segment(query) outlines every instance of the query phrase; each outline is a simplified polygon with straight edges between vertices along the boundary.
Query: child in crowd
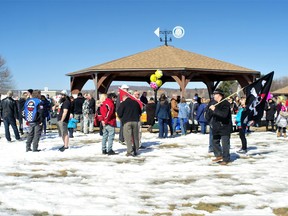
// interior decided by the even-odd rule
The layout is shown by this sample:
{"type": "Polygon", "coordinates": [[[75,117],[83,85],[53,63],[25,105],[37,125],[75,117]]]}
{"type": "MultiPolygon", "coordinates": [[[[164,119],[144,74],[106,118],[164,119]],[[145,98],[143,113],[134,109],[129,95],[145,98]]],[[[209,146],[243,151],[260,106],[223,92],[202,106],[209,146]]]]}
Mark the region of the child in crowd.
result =
{"type": "Polygon", "coordinates": [[[78,128],[77,127],[77,124],[79,121],[73,117],[73,114],[70,114],[70,118],[68,124],[68,128],[69,138],[73,138],[74,137],[73,135],[74,129],[78,128]]]}

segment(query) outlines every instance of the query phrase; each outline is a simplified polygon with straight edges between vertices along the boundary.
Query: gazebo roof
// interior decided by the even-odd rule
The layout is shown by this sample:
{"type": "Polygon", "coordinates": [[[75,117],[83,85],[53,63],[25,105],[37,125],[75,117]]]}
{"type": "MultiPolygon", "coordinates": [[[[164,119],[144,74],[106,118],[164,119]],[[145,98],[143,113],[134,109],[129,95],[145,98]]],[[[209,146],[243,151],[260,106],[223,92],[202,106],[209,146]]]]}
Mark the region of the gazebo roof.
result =
{"type": "Polygon", "coordinates": [[[221,81],[226,81],[237,80],[241,86],[246,86],[258,77],[260,76],[260,72],[201,55],[170,46],[166,46],[164,45],[145,51],[101,64],[66,74],[66,75],[71,77],[70,81],[71,87],[71,91],[75,93],[80,92],[87,81],[92,79],[95,85],[97,92],[107,92],[109,87],[113,81],[138,81],[150,83],[150,76],[158,69],[162,70],[163,76],[161,79],[163,83],[170,82],[177,82],[180,90],[185,96],[185,88],[189,82],[201,82],[205,83],[210,94],[213,91],[221,81]]]}
{"type": "Polygon", "coordinates": [[[118,59],[91,67],[67,74],[69,76],[79,75],[94,71],[103,72],[107,71],[111,72],[140,71],[146,71],[159,69],[168,71],[171,70],[208,71],[229,72],[254,73],[260,73],[257,71],[253,70],[222,61],[191,52],[187,51],[171,46],[159,46],[159,47],[145,51],[132,55],[118,59]]]}

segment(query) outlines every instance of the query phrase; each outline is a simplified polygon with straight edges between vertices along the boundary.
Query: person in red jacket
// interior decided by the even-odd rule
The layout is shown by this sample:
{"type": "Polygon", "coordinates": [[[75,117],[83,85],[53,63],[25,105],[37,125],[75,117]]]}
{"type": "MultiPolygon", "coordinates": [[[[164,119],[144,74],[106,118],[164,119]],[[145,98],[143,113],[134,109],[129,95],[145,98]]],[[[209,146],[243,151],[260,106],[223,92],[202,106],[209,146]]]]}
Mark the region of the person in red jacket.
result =
{"type": "Polygon", "coordinates": [[[109,93],[107,96],[106,100],[105,100],[100,108],[101,118],[101,122],[103,126],[103,130],[102,147],[102,154],[106,154],[111,155],[117,154],[113,151],[113,142],[115,135],[116,120],[115,107],[115,102],[118,96],[114,93],[109,93]],[[106,144],[108,140],[108,146],[107,148],[106,144]]]}

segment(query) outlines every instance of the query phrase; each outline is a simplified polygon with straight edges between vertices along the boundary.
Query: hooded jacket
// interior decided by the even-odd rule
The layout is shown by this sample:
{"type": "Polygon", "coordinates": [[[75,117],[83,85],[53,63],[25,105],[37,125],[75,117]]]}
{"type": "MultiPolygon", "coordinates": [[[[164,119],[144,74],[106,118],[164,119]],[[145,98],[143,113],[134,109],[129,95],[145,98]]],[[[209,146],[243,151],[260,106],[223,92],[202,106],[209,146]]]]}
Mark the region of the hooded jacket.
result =
{"type": "Polygon", "coordinates": [[[99,120],[105,122],[105,125],[109,125],[113,127],[116,127],[116,121],[115,106],[113,100],[110,98],[106,98],[101,107],[100,106],[100,110],[101,116],[99,116],[99,120]]]}

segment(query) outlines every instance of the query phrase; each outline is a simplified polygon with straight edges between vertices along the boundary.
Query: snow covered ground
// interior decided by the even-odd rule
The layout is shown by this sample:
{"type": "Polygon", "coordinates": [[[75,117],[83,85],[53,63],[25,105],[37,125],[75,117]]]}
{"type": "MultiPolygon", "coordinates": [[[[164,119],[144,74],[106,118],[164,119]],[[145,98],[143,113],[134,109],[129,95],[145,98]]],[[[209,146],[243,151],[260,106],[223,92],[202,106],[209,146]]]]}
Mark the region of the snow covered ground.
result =
{"type": "Polygon", "coordinates": [[[118,143],[118,133],[114,142],[114,150],[120,153],[113,156],[101,155],[101,138],[99,134],[84,135],[79,132],[75,133],[75,138],[70,140],[70,149],[63,152],[57,150],[63,144],[56,131],[51,131],[41,139],[39,147],[42,151],[38,153],[25,152],[25,141],[8,143],[4,136],[3,124],[0,128],[0,155],[1,159],[0,168],[0,215],[288,215],[288,138],[276,138],[276,134],[271,132],[253,132],[247,137],[249,150],[246,156],[235,153],[241,145],[237,133],[233,134],[231,140],[231,155],[233,162],[226,167],[211,162],[212,155],[207,153],[209,135],[191,134],[175,138],[157,139],[157,133],[142,133],[142,145],[147,148],[140,150],[140,155],[134,158],[125,156],[126,147],[118,143]]]}

